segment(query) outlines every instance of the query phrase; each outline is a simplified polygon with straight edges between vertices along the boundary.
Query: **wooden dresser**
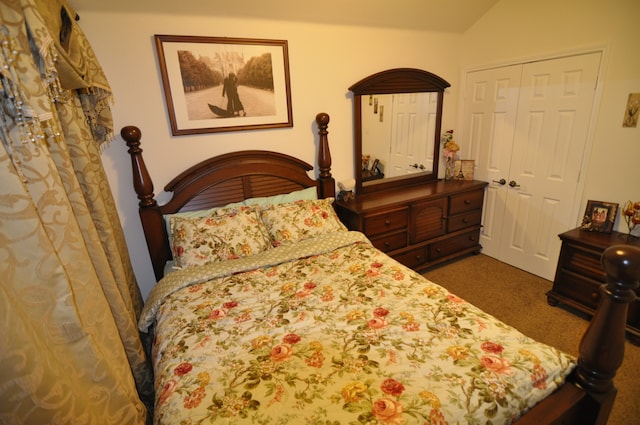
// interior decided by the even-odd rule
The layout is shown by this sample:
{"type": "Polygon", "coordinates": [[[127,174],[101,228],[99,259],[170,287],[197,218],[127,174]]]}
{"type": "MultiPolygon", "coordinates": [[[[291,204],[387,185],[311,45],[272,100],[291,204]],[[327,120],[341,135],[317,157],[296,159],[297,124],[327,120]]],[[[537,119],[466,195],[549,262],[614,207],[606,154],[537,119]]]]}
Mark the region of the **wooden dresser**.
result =
{"type": "MultiPolygon", "coordinates": [[[[562,241],[562,246],[552,289],[547,293],[547,297],[549,305],[557,305],[561,302],[582,312],[593,314],[601,297],[600,286],[606,282],[604,271],[601,264],[601,256],[605,249],[612,245],[621,244],[628,244],[640,247],[640,240],[618,232],[606,233],[584,231],[577,228],[558,235],[562,241]]],[[[630,341],[640,346],[640,302],[637,300],[630,304],[627,319],[627,329],[630,341]]]]}
{"type": "Polygon", "coordinates": [[[336,201],[335,207],[338,215],[349,229],[363,232],[375,246],[409,267],[419,271],[434,265],[467,254],[480,252],[479,236],[481,225],[483,201],[486,183],[477,181],[436,181],[418,185],[359,195],[347,202],[336,201]]]}

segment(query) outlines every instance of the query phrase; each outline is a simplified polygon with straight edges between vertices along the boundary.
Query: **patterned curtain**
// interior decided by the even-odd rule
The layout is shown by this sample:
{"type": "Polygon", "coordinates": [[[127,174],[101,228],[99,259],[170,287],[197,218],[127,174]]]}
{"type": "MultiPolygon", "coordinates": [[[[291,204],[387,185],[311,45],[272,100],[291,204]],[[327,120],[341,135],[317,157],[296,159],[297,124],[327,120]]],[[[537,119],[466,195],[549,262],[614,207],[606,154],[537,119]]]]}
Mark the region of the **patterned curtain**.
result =
{"type": "Polygon", "coordinates": [[[100,146],[112,137],[110,88],[92,49],[75,20],[75,13],[64,0],[3,0],[0,4],[0,101],[0,312],[0,423],[15,424],[77,423],[88,424],[144,424],[149,417],[147,406],[152,403],[152,375],[136,327],[142,301],[132,269],[116,209],[100,158],[100,146]]]}

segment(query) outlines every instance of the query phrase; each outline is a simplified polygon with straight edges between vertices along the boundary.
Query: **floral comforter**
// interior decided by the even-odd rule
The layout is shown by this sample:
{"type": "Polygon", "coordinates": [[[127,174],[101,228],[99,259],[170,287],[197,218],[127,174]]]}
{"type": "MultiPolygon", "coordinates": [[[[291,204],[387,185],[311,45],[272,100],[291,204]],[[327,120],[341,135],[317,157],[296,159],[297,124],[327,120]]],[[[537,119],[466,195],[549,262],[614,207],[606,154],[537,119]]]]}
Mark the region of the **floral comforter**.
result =
{"type": "Polygon", "coordinates": [[[342,232],[267,251],[252,258],[230,261],[219,265],[191,268],[169,274],[153,289],[140,322],[141,331],[156,322],[153,356],[156,385],[156,424],[440,424],[508,424],[557,388],[576,363],[572,357],[532,340],[376,250],[359,232],[342,232]]]}

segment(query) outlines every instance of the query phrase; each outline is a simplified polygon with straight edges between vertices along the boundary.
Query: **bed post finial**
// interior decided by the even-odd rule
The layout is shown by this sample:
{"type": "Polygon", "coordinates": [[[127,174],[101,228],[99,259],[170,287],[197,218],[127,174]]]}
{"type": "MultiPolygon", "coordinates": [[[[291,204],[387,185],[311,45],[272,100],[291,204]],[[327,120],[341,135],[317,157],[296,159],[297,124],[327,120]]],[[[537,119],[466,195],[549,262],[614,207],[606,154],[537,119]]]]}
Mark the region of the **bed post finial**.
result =
{"type": "Polygon", "coordinates": [[[128,151],[131,157],[131,162],[133,173],[133,178],[134,188],[138,196],[140,207],[146,207],[156,205],[153,190],[153,184],[143,159],[142,154],[142,150],[140,147],[141,132],[139,128],[134,126],[126,126],[121,129],[121,135],[129,148],[128,151]]]}
{"type": "Polygon", "coordinates": [[[613,384],[613,380],[624,356],[625,342],[625,332],[628,308],[629,304],[636,299],[635,290],[640,279],[640,248],[629,245],[614,245],[605,250],[600,259],[607,276],[607,284],[601,286],[602,297],[601,303],[581,341],[580,345],[577,371],[577,381],[581,387],[588,391],[600,404],[600,409],[593,424],[605,424],[609,415],[617,391],[613,384]]]}
{"type": "Polygon", "coordinates": [[[154,197],[152,181],[145,164],[140,146],[141,132],[139,128],[134,126],[127,126],[122,128],[120,133],[129,148],[128,152],[131,158],[132,176],[134,189],[139,200],[139,212],[141,219],[146,241],[148,246],[156,279],[159,280],[163,275],[163,268],[166,261],[172,257],[167,245],[166,246],[158,241],[167,237],[160,209],[154,197]],[[161,229],[160,233],[157,229],[161,229]]]}
{"type": "Polygon", "coordinates": [[[327,113],[322,112],[317,114],[316,118],[316,122],[318,126],[319,141],[317,161],[318,160],[319,175],[318,179],[321,185],[321,197],[331,197],[335,196],[335,181],[331,174],[331,156],[328,141],[328,125],[330,118],[327,113]]]}

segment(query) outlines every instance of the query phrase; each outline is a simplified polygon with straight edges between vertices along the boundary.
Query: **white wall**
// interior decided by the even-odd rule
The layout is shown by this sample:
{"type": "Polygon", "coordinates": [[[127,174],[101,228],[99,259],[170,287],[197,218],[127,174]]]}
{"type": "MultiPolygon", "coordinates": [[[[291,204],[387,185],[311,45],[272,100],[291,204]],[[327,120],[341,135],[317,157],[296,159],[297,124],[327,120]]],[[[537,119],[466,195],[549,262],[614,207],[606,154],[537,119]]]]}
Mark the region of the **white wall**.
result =
{"type": "MultiPolygon", "coordinates": [[[[456,90],[459,71],[457,60],[460,35],[359,27],[349,27],[262,20],[240,20],[227,18],[144,14],[136,15],[91,12],[79,9],[80,25],[91,43],[111,85],[115,98],[113,113],[117,131],[125,125],[136,125],[141,129],[144,157],[158,194],[169,180],[186,167],[210,156],[242,149],[264,149],[285,152],[314,164],[317,137],[314,119],[318,112],[330,113],[329,136],[334,166],[333,175],[338,180],[353,177],[353,155],[352,102],[348,87],[369,74],[393,67],[414,67],[429,70],[453,84],[445,97],[445,128],[453,127],[456,109],[456,90]],[[216,36],[288,40],[294,127],[286,129],[260,130],[174,137],[171,134],[153,41],[153,34],[216,36]]],[[[155,282],[137,212],[137,198],[132,188],[130,165],[125,145],[119,136],[106,150],[103,159],[122,222],[138,283],[145,297],[155,282]]],[[[166,202],[167,194],[160,193],[159,199],[166,202]]]]}
{"type": "MultiPolygon", "coordinates": [[[[623,128],[622,124],[628,93],[640,93],[640,56],[639,52],[640,34],[640,0],[534,0],[501,0],[470,29],[464,34],[460,52],[462,70],[489,65],[502,64],[518,60],[529,60],[593,48],[604,48],[605,56],[601,101],[591,135],[591,143],[585,162],[586,175],[582,179],[583,194],[581,204],[576,207],[576,225],[578,225],[588,199],[624,204],[627,200],[640,201],[640,128],[623,128]]],[[[625,233],[628,227],[619,217],[615,228],[625,233]]]]}

